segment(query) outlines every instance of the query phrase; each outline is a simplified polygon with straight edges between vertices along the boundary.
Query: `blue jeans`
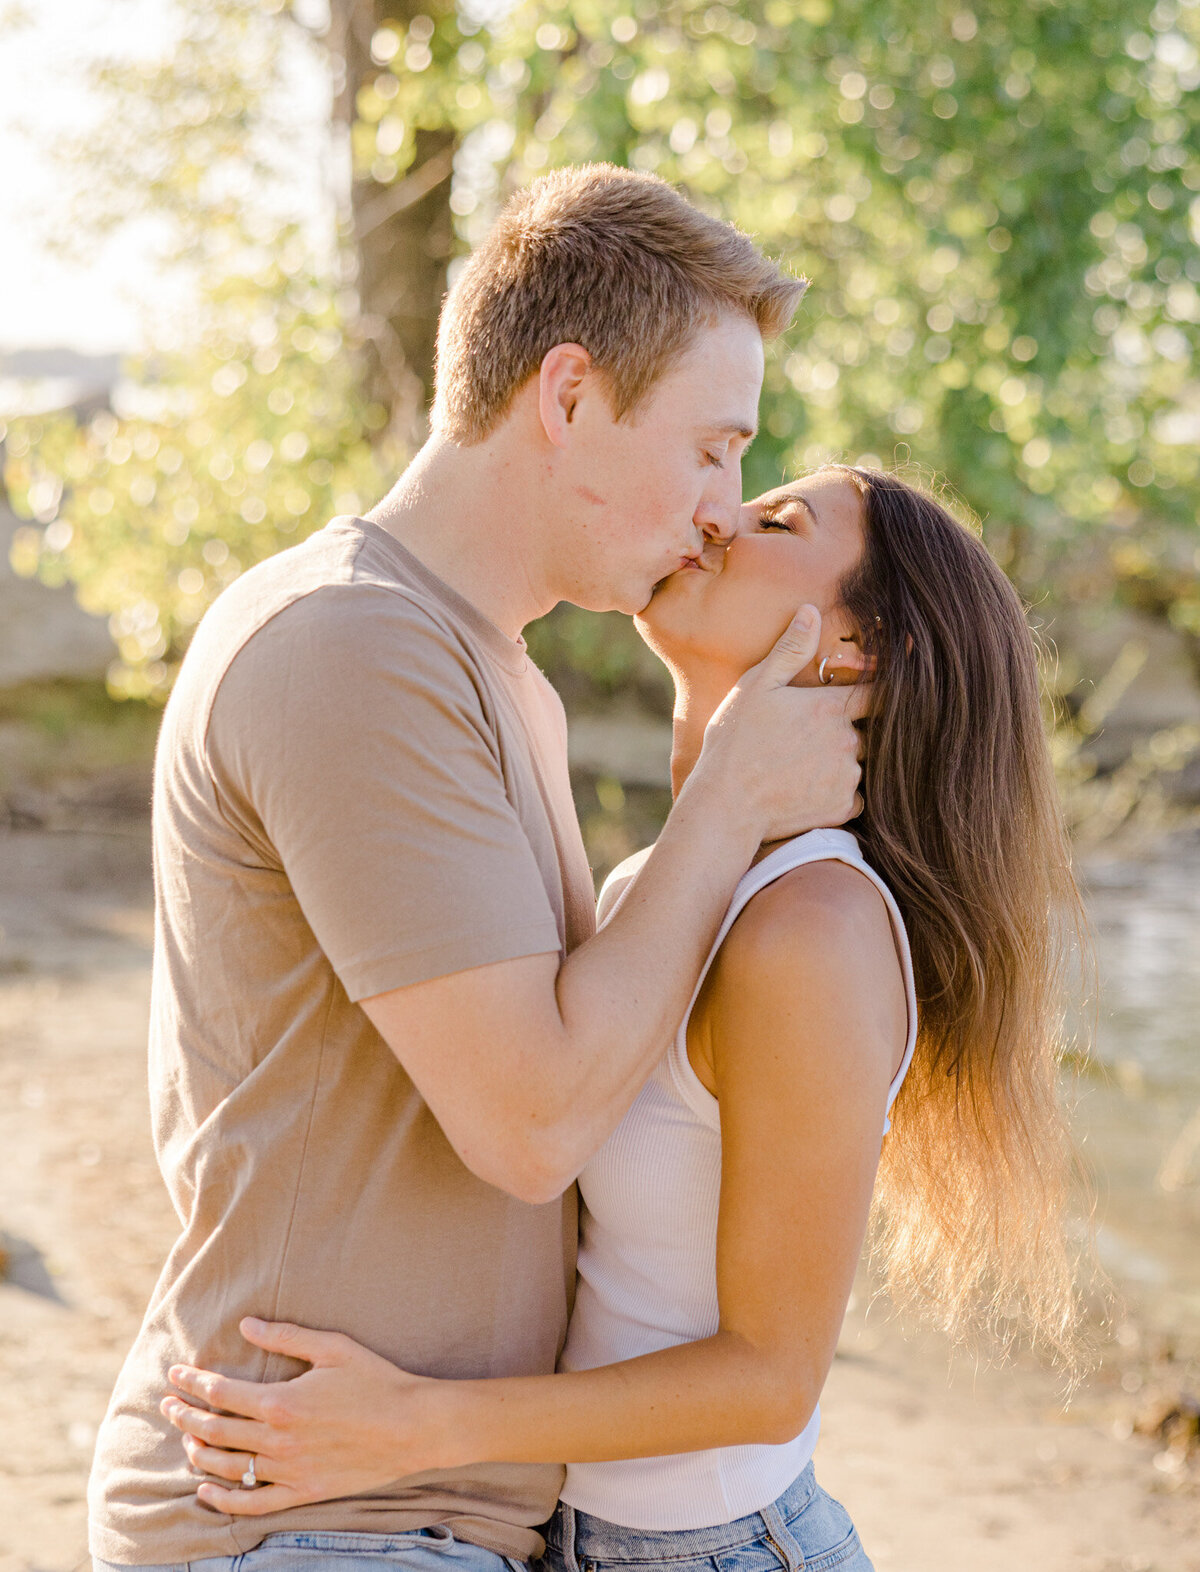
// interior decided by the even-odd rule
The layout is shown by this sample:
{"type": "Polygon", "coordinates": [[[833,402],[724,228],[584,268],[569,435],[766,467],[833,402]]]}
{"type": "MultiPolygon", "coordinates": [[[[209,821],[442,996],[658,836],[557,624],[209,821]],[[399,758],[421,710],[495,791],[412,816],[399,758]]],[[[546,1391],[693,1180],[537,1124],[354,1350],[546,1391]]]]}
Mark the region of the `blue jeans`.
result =
{"type": "Polygon", "coordinates": [[[255,1549],[232,1556],[211,1557],[180,1563],[132,1568],[93,1559],[94,1572],[390,1572],[397,1567],[417,1572],[527,1572],[527,1564],[456,1538],[448,1527],[437,1526],[421,1530],[394,1534],[310,1531],[270,1533],[255,1549]]]}
{"type": "Polygon", "coordinates": [[[812,1572],[874,1572],[846,1510],[817,1485],[811,1463],[774,1504],[730,1523],[679,1531],[646,1531],[619,1526],[561,1503],[546,1529],[547,1550],[543,1561],[533,1563],[533,1572],[632,1572],[632,1568],[670,1566],[672,1572],[812,1572]]]}

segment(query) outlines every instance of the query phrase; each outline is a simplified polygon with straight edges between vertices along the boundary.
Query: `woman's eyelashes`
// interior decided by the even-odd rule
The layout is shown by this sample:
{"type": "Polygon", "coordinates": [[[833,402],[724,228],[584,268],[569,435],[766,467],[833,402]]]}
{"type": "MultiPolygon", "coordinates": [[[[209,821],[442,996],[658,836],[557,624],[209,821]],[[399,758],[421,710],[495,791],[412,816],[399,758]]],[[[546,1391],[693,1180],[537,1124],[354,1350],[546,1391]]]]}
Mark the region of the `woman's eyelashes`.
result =
{"type": "Polygon", "coordinates": [[[762,517],[759,521],[759,530],[778,529],[791,533],[795,533],[794,526],[782,519],[762,517]]]}

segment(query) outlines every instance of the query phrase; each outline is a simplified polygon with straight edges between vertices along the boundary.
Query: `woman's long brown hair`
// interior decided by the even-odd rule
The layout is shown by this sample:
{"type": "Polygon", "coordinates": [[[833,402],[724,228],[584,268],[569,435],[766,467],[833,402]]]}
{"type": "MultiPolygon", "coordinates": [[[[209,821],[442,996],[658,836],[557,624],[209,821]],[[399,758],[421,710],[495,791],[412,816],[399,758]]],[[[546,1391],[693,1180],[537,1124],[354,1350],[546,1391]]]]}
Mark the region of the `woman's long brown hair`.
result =
{"type": "Polygon", "coordinates": [[[890,474],[846,468],[863,495],[865,550],[842,589],[843,603],[877,662],[866,744],[863,815],[856,825],[865,855],[893,890],[909,931],[920,1011],[915,1058],[896,1102],[877,1182],[873,1240],[886,1285],[896,1302],[923,1311],[958,1341],[983,1325],[1006,1342],[1022,1330],[1072,1363],[1077,1349],[1075,1277],[1063,1219],[1072,1158],[1058,1091],[1064,985],[1072,967],[1072,940],[1085,930],[1044,729],[1036,648],[1018,595],[980,540],[933,497],[890,474]]]}

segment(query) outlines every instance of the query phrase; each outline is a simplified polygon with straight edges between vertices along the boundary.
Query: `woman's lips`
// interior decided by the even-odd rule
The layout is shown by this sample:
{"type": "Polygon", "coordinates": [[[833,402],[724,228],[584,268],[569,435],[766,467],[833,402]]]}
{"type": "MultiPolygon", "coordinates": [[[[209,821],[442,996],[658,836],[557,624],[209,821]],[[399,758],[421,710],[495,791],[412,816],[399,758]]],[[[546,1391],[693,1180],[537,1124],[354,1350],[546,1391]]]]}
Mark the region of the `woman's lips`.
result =
{"type": "Polygon", "coordinates": [[[655,588],[656,592],[678,576],[696,573],[711,575],[719,572],[721,567],[720,559],[706,561],[705,558],[679,557],[677,566],[656,583],[655,588]]]}
{"type": "Polygon", "coordinates": [[[681,561],[679,572],[696,571],[708,575],[715,575],[720,573],[724,564],[724,551],[718,552],[707,552],[699,558],[688,558],[681,561]]]}

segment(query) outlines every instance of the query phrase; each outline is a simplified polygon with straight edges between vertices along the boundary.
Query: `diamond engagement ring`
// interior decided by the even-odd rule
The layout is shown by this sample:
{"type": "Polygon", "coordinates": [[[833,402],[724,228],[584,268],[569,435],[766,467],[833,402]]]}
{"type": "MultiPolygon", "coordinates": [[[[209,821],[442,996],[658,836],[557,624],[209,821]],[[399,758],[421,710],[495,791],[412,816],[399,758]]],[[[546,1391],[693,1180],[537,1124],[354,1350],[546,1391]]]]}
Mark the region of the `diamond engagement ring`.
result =
{"type": "Polygon", "coordinates": [[[256,1458],[254,1454],[250,1454],[246,1470],[241,1477],[241,1484],[243,1488],[250,1489],[256,1488],[260,1482],[255,1476],[256,1458]]]}

